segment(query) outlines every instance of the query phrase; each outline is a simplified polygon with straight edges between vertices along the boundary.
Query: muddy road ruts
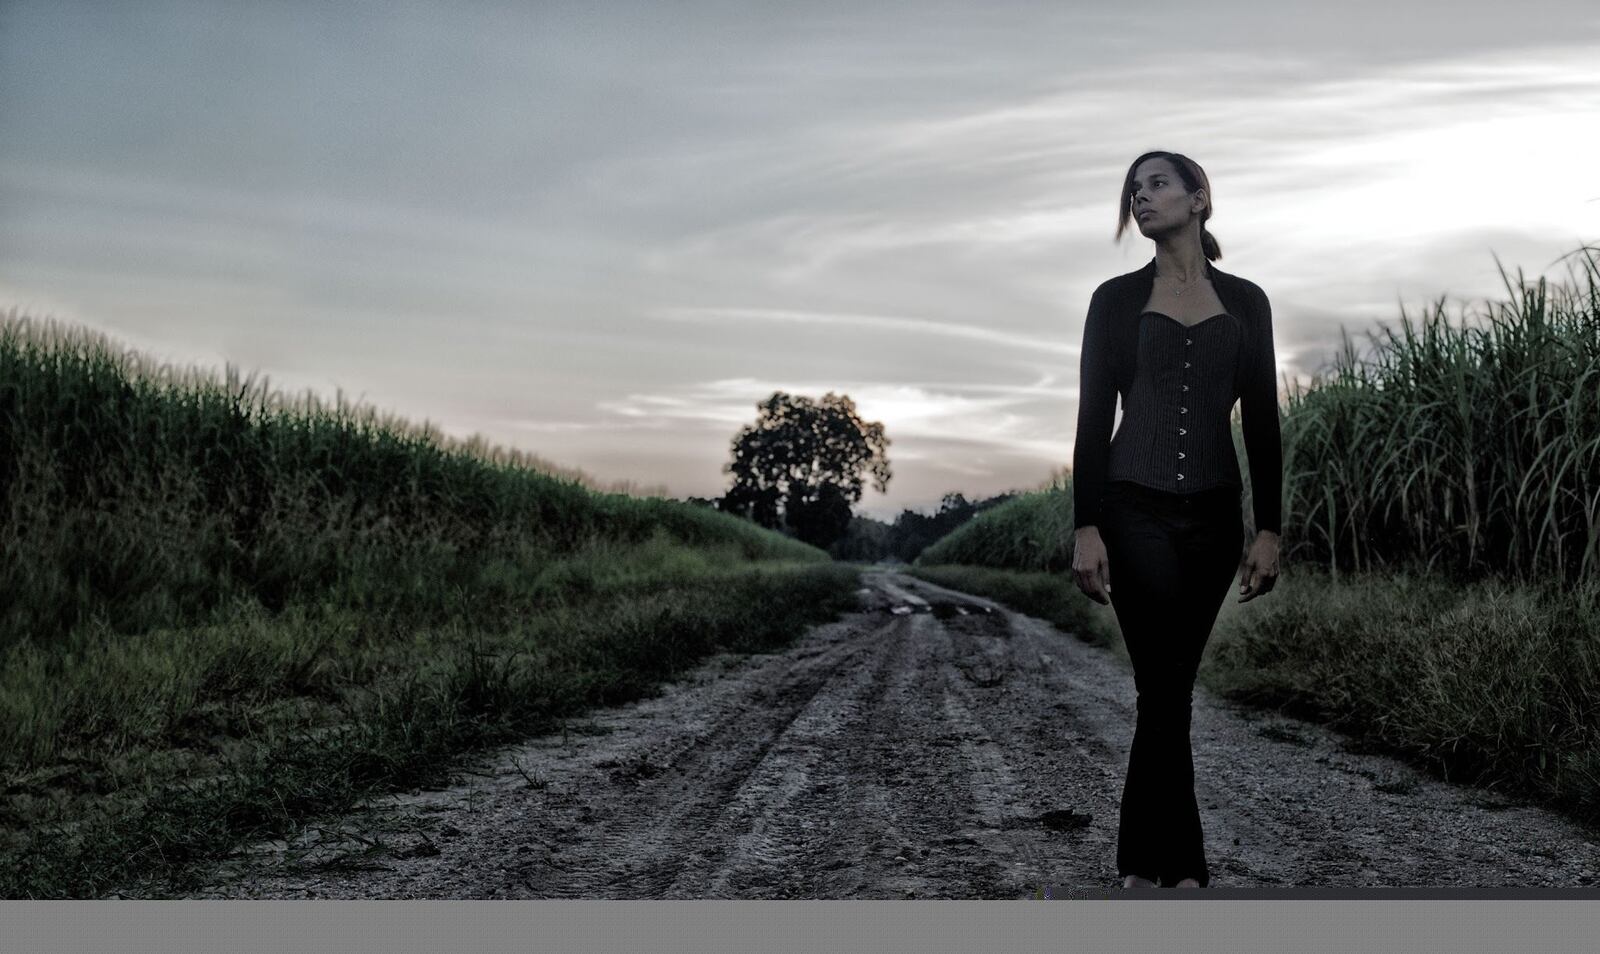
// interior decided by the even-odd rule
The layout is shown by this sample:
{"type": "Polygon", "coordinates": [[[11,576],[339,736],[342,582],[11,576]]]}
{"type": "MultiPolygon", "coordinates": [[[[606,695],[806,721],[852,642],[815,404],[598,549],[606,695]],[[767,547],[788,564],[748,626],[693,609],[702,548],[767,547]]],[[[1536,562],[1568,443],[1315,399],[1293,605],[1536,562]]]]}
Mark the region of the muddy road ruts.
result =
{"type": "MultiPolygon", "coordinates": [[[[781,653],[714,657],[653,697],[568,720],[568,728],[476,759],[453,789],[391,797],[372,810],[320,825],[292,844],[258,845],[218,868],[198,897],[307,898],[1032,898],[1043,887],[1116,888],[1115,851],[1119,800],[1136,711],[1132,676],[1118,657],[1045,623],[885,567],[864,572],[860,610],[809,631],[781,653]]],[[[1491,792],[1439,782],[1393,758],[1359,753],[1338,732],[1218,700],[1196,686],[1192,732],[1198,796],[1214,886],[1573,886],[1593,883],[1600,859],[1593,837],[1559,815],[1491,792]]]]}

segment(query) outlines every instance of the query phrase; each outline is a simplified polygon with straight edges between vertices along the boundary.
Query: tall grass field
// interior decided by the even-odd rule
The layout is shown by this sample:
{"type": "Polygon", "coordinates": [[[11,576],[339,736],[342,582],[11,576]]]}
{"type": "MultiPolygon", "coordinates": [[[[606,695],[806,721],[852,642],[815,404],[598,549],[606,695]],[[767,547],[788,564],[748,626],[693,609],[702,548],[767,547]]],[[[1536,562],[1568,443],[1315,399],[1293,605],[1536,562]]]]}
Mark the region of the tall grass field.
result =
{"type": "Polygon", "coordinates": [[[858,572],[816,549],[726,514],[674,501],[605,492],[534,457],[443,437],[365,408],[285,397],[250,379],[155,366],[100,335],[11,313],[0,324],[0,774],[0,897],[96,897],[132,880],[163,880],[175,892],[244,841],[283,836],[321,814],[345,809],[374,794],[443,781],[463,752],[541,731],[584,708],[632,699],[711,652],[771,649],[853,604],[858,572]]]}
{"type": "MultiPolygon", "coordinates": [[[[1600,290],[1600,249],[1585,247],[1570,255],[1568,283],[1504,279],[1509,296],[1452,324],[1439,303],[1419,320],[1401,312],[1398,330],[1385,327],[1370,335],[1371,354],[1358,354],[1347,337],[1331,368],[1288,394],[1281,408],[1285,471],[1281,578],[1272,593],[1240,606],[1234,586],[1213,631],[1198,678],[1213,691],[1336,724],[1364,743],[1413,757],[1450,779],[1494,786],[1547,801],[1600,828],[1600,290]]],[[[1081,595],[1071,577],[1073,522],[1070,474],[1061,473],[1048,486],[991,509],[921,553],[912,572],[951,586],[985,592],[1072,629],[1086,639],[1122,649],[1113,610],[1081,595]]],[[[1238,413],[1233,420],[1248,527],[1253,512],[1238,413]]]]}

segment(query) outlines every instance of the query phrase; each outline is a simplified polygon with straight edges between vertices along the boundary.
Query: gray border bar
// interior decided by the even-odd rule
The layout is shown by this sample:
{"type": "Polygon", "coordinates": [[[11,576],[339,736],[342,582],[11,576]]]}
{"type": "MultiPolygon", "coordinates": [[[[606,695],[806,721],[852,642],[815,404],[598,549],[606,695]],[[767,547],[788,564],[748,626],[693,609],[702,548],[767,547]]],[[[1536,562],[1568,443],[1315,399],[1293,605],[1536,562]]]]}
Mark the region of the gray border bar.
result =
{"type": "MultiPolygon", "coordinates": [[[[1017,901],[399,901],[138,901],[0,902],[0,950],[44,954],[57,951],[173,954],[252,951],[396,954],[400,952],[648,952],[655,954],[769,951],[802,952],[1075,951],[1103,954],[1176,950],[1234,954],[1398,950],[1444,954],[1503,954],[1508,950],[1591,953],[1600,930],[1600,904],[1576,905],[1533,901],[1485,903],[1471,896],[1428,902],[1395,890],[1385,902],[1269,904],[1222,900],[1215,903],[1046,905],[1017,901]]],[[[1158,889],[1118,895],[1133,901],[1196,897],[1208,892],[1158,889]]]]}
{"type": "Polygon", "coordinates": [[[1249,900],[1421,901],[1547,900],[1600,901],[1600,886],[1560,888],[1507,886],[1501,887],[1326,887],[1240,888],[1210,887],[1201,889],[1157,888],[1134,889],[1110,888],[1103,889],[1063,888],[1047,885],[1040,889],[1039,899],[1048,900],[1249,900]]]}

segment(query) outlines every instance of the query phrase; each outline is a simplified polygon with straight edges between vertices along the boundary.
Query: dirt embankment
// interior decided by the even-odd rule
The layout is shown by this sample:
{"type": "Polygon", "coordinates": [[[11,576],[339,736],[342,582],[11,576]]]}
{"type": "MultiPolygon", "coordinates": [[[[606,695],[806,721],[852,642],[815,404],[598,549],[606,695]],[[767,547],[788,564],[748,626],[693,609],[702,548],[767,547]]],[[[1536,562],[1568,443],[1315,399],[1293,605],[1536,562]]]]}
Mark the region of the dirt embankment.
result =
{"type": "MultiPolygon", "coordinates": [[[[286,845],[262,845],[225,867],[198,897],[307,898],[1028,898],[1042,886],[1114,888],[1118,803],[1136,711],[1131,674],[1116,657],[1036,620],[893,571],[868,572],[860,612],[811,630],[783,653],[713,659],[655,697],[574,720],[567,730],[499,751],[479,761],[455,789],[399,797],[286,845]]],[[[1196,688],[1193,723],[1196,782],[1214,886],[1574,886],[1594,883],[1600,855],[1590,836],[1560,816],[1479,790],[1440,783],[1394,759],[1349,751],[1336,732],[1222,702],[1196,688]]]]}

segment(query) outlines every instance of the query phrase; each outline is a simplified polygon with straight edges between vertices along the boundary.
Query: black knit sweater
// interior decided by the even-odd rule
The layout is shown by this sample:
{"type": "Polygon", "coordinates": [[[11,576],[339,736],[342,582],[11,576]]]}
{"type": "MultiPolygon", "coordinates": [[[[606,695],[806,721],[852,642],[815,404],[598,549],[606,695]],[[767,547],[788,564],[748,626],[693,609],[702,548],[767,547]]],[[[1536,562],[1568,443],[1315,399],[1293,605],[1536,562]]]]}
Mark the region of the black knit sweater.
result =
{"type": "Polygon", "coordinates": [[[1235,400],[1241,403],[1241,421],[1250,475],[1256,530],[1281,531],[1282,455],[1270,303],[1256,284],[1206,264],[1207,274],[1226,311],[1187,328],[1164,314],[1142,311],[1153,287],[1156,263],[1154,257],[1144,268],[1107,280],[1093,291],[1086,319],[1080,365],[1078,418],[1072,466],[1075,525],[1079,528],[1098,525],[1106,480],[1130,480],[1165,491],[1187,493],[1241,483],[1228,421],[1235,400]],[[1114,439],[1111,434],[1119,395],[1125,412],[1114,439]]]}

